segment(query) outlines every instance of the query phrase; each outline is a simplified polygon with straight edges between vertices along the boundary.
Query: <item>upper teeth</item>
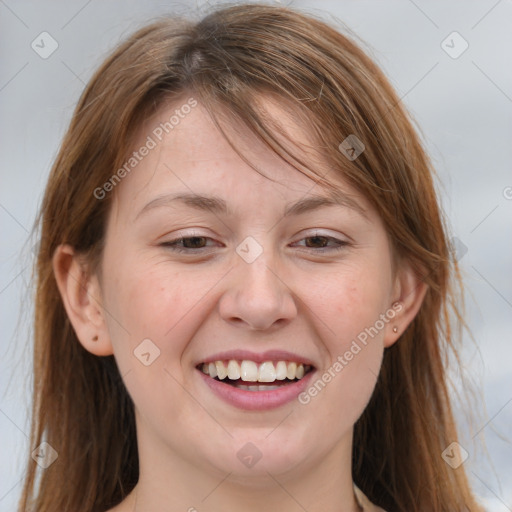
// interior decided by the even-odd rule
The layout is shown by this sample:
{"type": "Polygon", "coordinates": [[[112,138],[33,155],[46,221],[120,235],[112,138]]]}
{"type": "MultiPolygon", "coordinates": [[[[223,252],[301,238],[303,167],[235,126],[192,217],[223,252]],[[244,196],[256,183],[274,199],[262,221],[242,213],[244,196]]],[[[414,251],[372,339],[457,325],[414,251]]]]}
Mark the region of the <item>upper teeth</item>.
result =
{"type": "Polygon", "coordinates": [[[240,362],[236,360],[229,360],[226,365],[224,361],[218,361],[202,364],[202,372],[212,377],[218,377],[221,381],[227,377],[232,380],[240,379],[244,381],[253,382],[274,382],[275,380],[294,379],[301,379],[310,368],[309,364],[305,366],[301,363],[281,361],[277,362],[275,366],[273,362],[269,361],[264,362],[259,365],[253,361],[248,360],[244,360],[240,362]]]}

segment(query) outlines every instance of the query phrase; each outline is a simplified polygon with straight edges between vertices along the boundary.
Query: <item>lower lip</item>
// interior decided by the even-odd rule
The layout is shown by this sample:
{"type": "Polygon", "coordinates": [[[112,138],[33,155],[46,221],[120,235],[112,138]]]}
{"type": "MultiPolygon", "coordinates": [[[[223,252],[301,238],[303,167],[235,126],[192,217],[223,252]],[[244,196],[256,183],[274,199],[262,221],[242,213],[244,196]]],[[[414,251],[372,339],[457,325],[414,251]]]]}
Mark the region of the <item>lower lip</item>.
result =
{"type": "Polygon", "coordinates": [[[276,408],[294,400],[302,392],[307,388],[315,371],[314,369],[308,373],[301,379],[293,383],[285,385],[277,389],[266,391],[251,391],[240,389],[212,378],[201,371],[197,370],[205,382],[216,395],[228,403],[238,408],[248,410],[264,410],[276,408]]]}

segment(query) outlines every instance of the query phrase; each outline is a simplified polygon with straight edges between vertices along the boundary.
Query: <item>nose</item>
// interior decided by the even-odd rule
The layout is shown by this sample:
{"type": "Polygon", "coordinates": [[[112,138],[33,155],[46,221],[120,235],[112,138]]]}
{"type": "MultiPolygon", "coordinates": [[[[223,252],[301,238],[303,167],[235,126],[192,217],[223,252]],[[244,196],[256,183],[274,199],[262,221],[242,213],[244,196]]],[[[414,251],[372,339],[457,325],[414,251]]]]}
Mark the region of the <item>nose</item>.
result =
{"type": "Polygon", "coordinates": [[[241,260],[236,263],[237,267],[231,274],[227,289],[220,299],[219,308],[220,314],[224,320],[239,327],[243,327],[253,330],[268,330],[273,328],[282,327],[291,321],[297,314],[297,309],[290,283],[285,282],[286,276],[280,274],[278,267],[262,255],[251,264],[241,260]]]}

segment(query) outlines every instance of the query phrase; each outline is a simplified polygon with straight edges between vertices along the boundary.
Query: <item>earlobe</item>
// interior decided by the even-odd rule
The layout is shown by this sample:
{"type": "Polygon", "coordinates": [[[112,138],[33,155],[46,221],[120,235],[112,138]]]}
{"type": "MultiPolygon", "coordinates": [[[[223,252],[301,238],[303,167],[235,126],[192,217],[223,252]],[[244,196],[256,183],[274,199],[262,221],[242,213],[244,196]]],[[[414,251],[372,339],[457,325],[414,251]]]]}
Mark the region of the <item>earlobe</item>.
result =
{"type": "Polygon", "coordinates": [[[416,273],[410,264],[405,264],[398,270],[395,286],[393,300],[393,308],[395,315],[389,324],[385,334],[384,345],[387,348],[395,343],[413,320],[419,311],[424,299],[428,286],[417,272],[416,273]]]}
{"type": "Polygon", "coordinates": [[[95,355],[102,356],[114,354],[104,315],[104,311],[101,302],[101,292],[97,276],[89,274],[83,261],[70,245],[60,245],[55,251],[53,258],[53,269],[59,291],[69,319],[80,342],[84,348],[95,355]]]}

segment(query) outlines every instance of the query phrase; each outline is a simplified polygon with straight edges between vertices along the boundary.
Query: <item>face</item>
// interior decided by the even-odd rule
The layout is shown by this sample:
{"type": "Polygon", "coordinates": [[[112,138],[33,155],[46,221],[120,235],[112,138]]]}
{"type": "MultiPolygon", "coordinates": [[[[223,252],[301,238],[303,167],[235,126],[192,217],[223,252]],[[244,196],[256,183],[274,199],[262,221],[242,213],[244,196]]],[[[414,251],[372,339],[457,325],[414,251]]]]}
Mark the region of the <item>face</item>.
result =
{"type": "MultiPolygon", "coordinates": [[[[154,128],[169,120],[178,106],[162,109],[141,128],[137,149],[154,139],[155,147],[138,152],[137,163],[115,188],[113,205],[109,217],[99,283],[106,331],[121,373],[136,408],[139,448],[158,465],[165,459],[223,476],[229,472],[238,479],[264,477],[267,471],[284,478],[316,466],[349,458],[353,425],[366,406],[374,388],[385,346],[391,344],[398,311],[391,306],[397,298],[397,282],[393,273],[389,241],[381,221],[367,201],[317,158],[314,165],[339,187],[337,201],[305,175],[283,162],[243,129],[234,126],[230,133],[237,147],[264,173],[264,177],[241,159],[215,127],[199,103],[195,105],[159,141],[154,128]],[[241,369],[249,379],[276,380],[272,369],[293,374],[293,362],[312,367],[302,379],[241,383],[259,387],[249,390],[234,386],[204,373],[202,363],[225,360],[226,369],[236,381],[236,366],[227,360],[245,361],[241,369]],[[331,200],[328,205],[312,198],[331,200]]],[[[294,143],[309,140],[306,132],[292,123],[276,105],[267,102],[268,112],[282,123],[294,143]]]]}

